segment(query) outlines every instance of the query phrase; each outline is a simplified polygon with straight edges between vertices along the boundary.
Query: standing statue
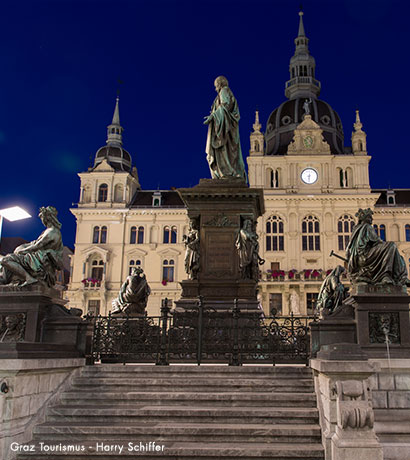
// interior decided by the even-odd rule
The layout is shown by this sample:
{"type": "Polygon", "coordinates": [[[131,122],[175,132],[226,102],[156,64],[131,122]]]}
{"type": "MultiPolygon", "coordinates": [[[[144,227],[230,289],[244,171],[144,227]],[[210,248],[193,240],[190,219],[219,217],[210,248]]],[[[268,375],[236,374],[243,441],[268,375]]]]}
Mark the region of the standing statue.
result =
{"type": "Polygon", "coordinates": [[[142,315],[145,310],[151,290],[148,284],[144,273],[142,269],[138,267],[132,269],[131,274],[122,285],[117,298],[112,301],[112,313],[115,314],[125,313],[128,315],[142,315]]]}
{"type": "Polygon", "coordinates": [[[240,267],[243,279],[252,279],[258,282],[259,278],[259,269],[258,265],[262,264],[266,261],[259,256],[259,248],[258,237],[253,228],[253,223],[250,218],[245,219],[236,239],[235,245],[238,251],[239,257],[239,267],[240,267]]]}
{"type": "Polygon", "coordinates": [[[200,241],[199,232],[196,220],[191,219],[189,226],[189,230],[188,235],[184,235],[183,238],[185,246],[185,270],[188,275],[189,279],[197,279],[200,266],[200,241]]]}
{"type": "Polygon", "coordinates": [[[57,218],[57,210],[51,206],[46,207],[41,207],[38,215],[46,228],[36,240],[19,246],[14,251],[14,253],[6,255],[0,259],[0,284],[9,284],[25,286],[39,282],[45,284],[50,287],[54,286],[56,279],[55,272],[62,268],[63,243],[60,230],[61,224],[57,218]]]}
{"type": "Polygon", "coordinates": [[[326,316],[332,313],[338,309],[342,303],[344,299],[346,299],[348,295],[348,289],[341,283],[340,276],[345,272],[345,268],[339,265],[324,279],[321,287],[316,304],[316,309],[320,312],[322,316],[326,316]]]}
{"type": "Polygon", "coordinates": [[[312,103],[312,99],[310,98],[305,100],[303,104],[303,108],[306,116],[310,114],[310,104],[312,103]]]}
{"type": "Polygon", "coordinates": [[[395,243],[382,241],[375,231],[372,224],[373,218],[372,219],[373,211],[369,208],[365,209],[361,209],[355,214],[358,218],[358,222],[354,228],[347,247],[346,252],[348,263],[348,271],[354,283],[381,284],[391,284],[405,286],[410,284],[410,282],[407,277],[407,271],[405,262],[403,258],[399,253],[395,243]]]}
{"type": "Polygon", "coordinates": [[[207,158],[209,165],[212,179],[217,179],[233,177],[238,177],[246,180],[244,164],[241,150],[238,124],[240,116],[237,102],[232,92],[228,86],[228,80],[223,76],[218,76],[214,82],[216,91],[218,94],[213,103],[210,115],[205,117],[204,124],[208,124],[208,132],[206,148],[207,158]]]}

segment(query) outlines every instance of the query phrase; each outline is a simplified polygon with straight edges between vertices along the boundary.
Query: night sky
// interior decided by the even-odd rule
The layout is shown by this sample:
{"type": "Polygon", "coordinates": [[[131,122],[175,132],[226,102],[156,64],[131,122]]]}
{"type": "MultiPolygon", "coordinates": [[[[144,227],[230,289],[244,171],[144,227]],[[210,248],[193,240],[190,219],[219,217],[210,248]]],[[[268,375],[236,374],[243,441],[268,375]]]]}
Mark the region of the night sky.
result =
{"type": "MultiPolygon", "coordinates": [[[[120,113],[124,134],[124,146],[131,154],[144,189],[194,186],[203,177],[210,177],[204,151],[207,129],[202,123],[215,97],[213,82],[216,76],[225,74],[238,101],[241,113],[240,130],[242,147],[245,157],[249,150],[249,137],[255,109],[259,109],[264,131],[269,114],[284,100],[284,84],[289,78],[288,67],[298,29],[300,1],[230,0],[70,1],[22,1],[2,2],[0,36],[0,150],[2,159],[0,209],[19,204],[35,217],[40,206],[53,205],[59,210],[64,244],[74,247],[75,221],[69,209],[79,198],[79,179],[76,173],[88,169],[96,151],[106,140],[106,127],[111,121],[119,79],[123,82],[120,86],[120,113]]],[[[409,79],[409,1],[328,0],[303,2],[305,28],[311,54],[316,58],[316,78],[322,82],[321,97],[340,114],[345,134],[345,145],[349,145],[356,108],[359,108],[371,155],[370,174],[372,187],[410,188],[409,163],[409,128],[410,102],[409,79]]],[[[3,236],[21,236],[27,239],[35,239],[44,228],[36,217],[19,223],[4,222],[3,236]]]]}

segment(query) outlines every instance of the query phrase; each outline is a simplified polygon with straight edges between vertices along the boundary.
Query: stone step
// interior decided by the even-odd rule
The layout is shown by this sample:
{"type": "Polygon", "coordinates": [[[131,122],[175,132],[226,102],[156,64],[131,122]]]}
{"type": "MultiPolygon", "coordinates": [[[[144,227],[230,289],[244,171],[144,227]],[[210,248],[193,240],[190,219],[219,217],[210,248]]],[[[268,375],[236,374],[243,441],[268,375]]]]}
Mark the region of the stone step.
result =
{"type": "Polygon", "coordinates": [[[114,392],[106,391],[102,392],[76,391],[66,391],[60,396],[60,401],[71,405],[75,403],[79,405],[95,404],[136,405],[145,405],[148,403],[151,405],[192,405],[194,401],[196,405],[231,406],[253,406],[251,407],[263,406],[312,407],[316,407],[316,397],[314,393],[272,392],[210,392],[205,393],[172,391],[168,392],[143,392],[139,391],[125,392],[114,392]]]}
{"type": "Polygon", "coordinates": [[[218,423],[258,423],[262,424],[285,423],[305,423],[310,424],[318,422],[318,412],[316,408],[261,407],[222,407],[216,408],[212,407],[182,406],[158,406],[126,407],[94,405],[80,406],[59,405],[48,409],[46,418],[47,422],[60,421],[69,417],[71,422],[83,422],[94,423],[102,418],[109,418],[113,425],[122,422],[147,420],[147,423],[168,422],[211,422],[218,421],[218,423]]]}
{"type": "MultiPolygon", "coordinates": [[[[80,443],[71,442],[71,445],[83,447],[84,451],[77,454],[69,454],[59,451],[41,453],[37,443],[32,443],[37,451],[31,453],[19,454],[18,460],[39,459],[50,459],[55,460],[61,457],[67,460],[86,460],[90,458],[98,458],[98,460],[119,460],[127,456],[131,458],[161,458],[161,460],[215,460],[219,459],[230,460],[252,460],[256,459],[263,460],[294,460],[298,459],[303,460],[324,459],[323,447],[318,443],[313,444],[281,443],[270,444],[266,443],[226,443],[207,443],[189,442],[155,443],[161,448],[163,444],[165,449],[157,452],[146,452],[142,454],[134,449],[139,447],[139,441],[134,441],[132,445],[118,443],[124,450],[120,453],[113,450],[105,452],[101,449],[97,452],[97,444],[94,440],[80,443]]],[[[116,443],[111,441],[104,444],[107,448],[116,443]]]]}
{"type": "Polygon", "coordinates": [[[116,376],[122,374],[153,374],[157,375],[162,374],[168,376],[178,376],[190,374],[196,375],[198,374],[205,375],[203,374],[211,375],[216,377],[220,375],[224,377],[228,375],[234,376],[241,375],[258,375],[262,377],[277,376],[278,378],[297,377],[303,376],[308,378],[312,376],[311,370],[305,366],[217,366],[202,365],[200,366],[190,365],[178,365],[164,366],[142,365],[131,365],[114,364],[110,365],[98,365],[88,366],[83,370],[82,375],[87,376],[93,376],[105,374],[109,376],[116,376]]]}
{"type": "Polygon", "coordinates": [[[321,434],[320,428],[315,424],[302,425],[298,424],[247,424],[191,423],[166,424],[166,423],[151,424],[144,422],[140,424],[133,424],[127,423],[123,424],[109,425],[102,423],[95,423],[91,425],[84,423],[70,423],[66,420],[61,422],[50,422],[39,425],[34,429],[34,440],[42,441],[50,444],[65,439],[78,442],[83,441],[104,441],[111,439],[120,440],[124,443],[138,439],[154,439],[158,442],[190,441],[209,442],[262,442],[269,437],[269,442],[286,442],[309,443],[320,442],[321,434]]]}
{"type": "Polygon", "coordinates": [[[279,389],[288,388],[291,386],[293,391],[313,391],[313,384],[311,379],[305,378],[300,378],[290,382],[289,379],[274,379],[240,378],[235,379],[227,378],[222,379],[202,377],[183,378],[179,377],[169,378],[148,378],[143,377],[129,378],[99,378],[79,377],[74,379],[72,385],[73,389],[81,388],[90,390],[94,388],[98,388],[104,391],[112,390],[108,387],[113,386],[120,391],[129,391],[149,388],[157,391],[182,390],[209,391],[217,391],[217,389],[239,389],[242,391],[256,390],[258,388],[267,391],[275,391],[279,389]]]}

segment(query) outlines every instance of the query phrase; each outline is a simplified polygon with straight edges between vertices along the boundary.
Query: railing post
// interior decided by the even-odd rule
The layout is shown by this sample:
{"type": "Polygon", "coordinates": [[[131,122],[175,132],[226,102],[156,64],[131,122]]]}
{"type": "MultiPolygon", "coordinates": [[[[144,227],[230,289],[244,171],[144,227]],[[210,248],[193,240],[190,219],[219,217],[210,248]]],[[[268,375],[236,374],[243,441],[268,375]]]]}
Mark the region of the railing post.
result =
{"type": "Polygon", "coordinates": [[[234,306],[232,311],[233,325],[233,332],[232,330],[233,338],[233,344],[232,349],[231,360],[230,365],[235,366],[240,366],[241,364],[240,354],[239,347],[239,322],[240,310],[238,304],[238,300],[237,297],[234,301],[234,306]]]}
{"type": "Polygon", "coordinates": [[[202,357],[202,351],[203,329],[203,296],[198,296],[198,321],[197,330],[198,334],[197,341],[197,363],[198,367],[201,363],[202,357]]]}
{"type": "Polygon", "coordinates": [[[170,309],[168,305],[168,299],[166,298],[162,300],[161,307],[161,314],[160,347],[159,354],[157,360],[157,365],[169,365],[167,344],[168,340],[168,321],[170,309]]]}

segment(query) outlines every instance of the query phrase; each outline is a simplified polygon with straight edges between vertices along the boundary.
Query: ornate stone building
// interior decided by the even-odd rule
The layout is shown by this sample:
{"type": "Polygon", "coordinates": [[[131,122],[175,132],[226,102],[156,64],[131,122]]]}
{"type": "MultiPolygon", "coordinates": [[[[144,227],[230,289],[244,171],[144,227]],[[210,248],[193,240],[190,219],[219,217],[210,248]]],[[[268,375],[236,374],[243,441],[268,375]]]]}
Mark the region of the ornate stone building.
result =
{"type": "MultiPolygon", "coordinates": [[[[319,99],[321,84],[315,77],[315,59],[310,55],[301,12],[300,20],[295,52],[290,61],[290,78],[285,85],[286,100],[269,115],[264,134],[257,113],[251,136],[248,163],[249,186],[263,189],[266,212],[258,221],[261,255],[265,260],[259,292],[261,302],[266,313],[275,312],[302,314],[311,313],[322,281],[329,271],[342,261],[330,256],[332,250],[342,257],[359,207],[370,207],[375,210],[374,222],[380,237],[397,242],[406,260],[410,262],[410,190],[371,190],[369,182],[369,160],[365,133],[357,110],[350,146],[345,146],[343,127],[338,114],[328,103],[319,99]]],[[[77,220],[75,253],[72,259],[72,275],[68,293],[71,306],[105,314],[110,310],[112,301],[132,266],[140,265],[144,270],[152,290],[148,306],[148,314],[158,314],[161,299],[166,297],[176,300],[180,296],[179,282],[185,278],[183,235],[187,232],[188,222],[186,211],[176,191],[144,191],[140,189],[137,171],[132,166],[131,156],[122,146],[122,130],[119,118],[119,103],[117,98],[113,119],[108,128],[107,145],[97,151],[93,168],[80,174],[81,190],[78,207],[71,209],[77,220]]]]}

